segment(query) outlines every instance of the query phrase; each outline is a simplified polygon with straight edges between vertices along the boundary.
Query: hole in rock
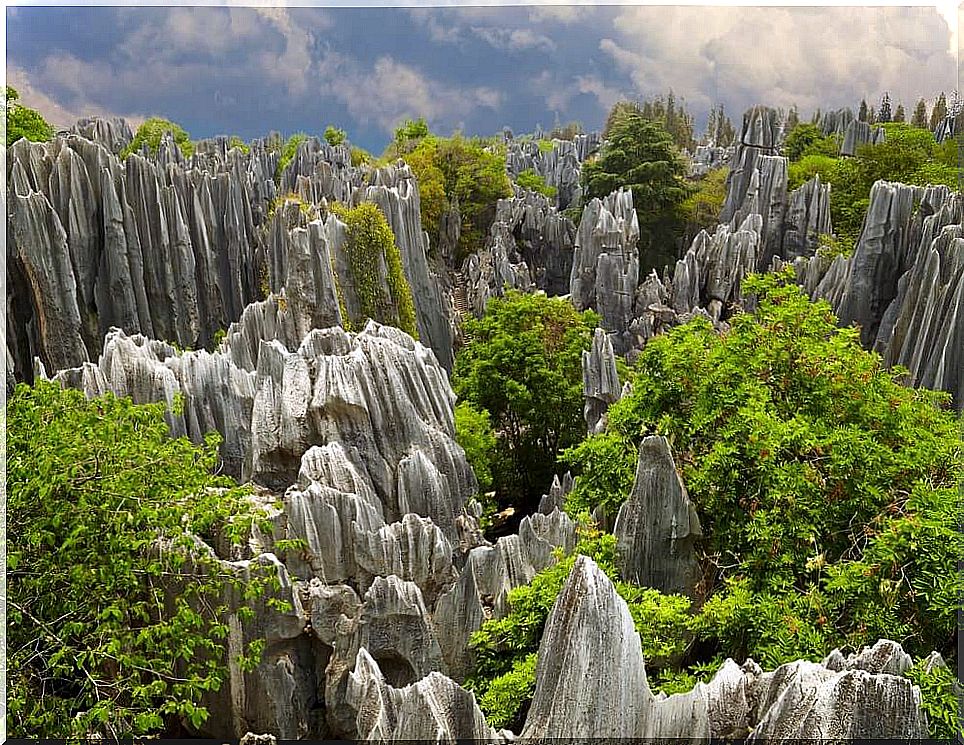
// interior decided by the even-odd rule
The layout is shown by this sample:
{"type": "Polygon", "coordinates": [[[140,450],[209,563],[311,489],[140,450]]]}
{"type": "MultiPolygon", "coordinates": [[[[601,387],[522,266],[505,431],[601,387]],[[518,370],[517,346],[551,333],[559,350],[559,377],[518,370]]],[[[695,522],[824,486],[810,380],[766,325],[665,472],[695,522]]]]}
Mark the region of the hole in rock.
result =
{"type": "Polygon", "coordinates": [[[387,683],[395,688],[401,688],[416,682],[417,678],[414,670],[410,663],[398,655],[390,652],[384,652],[374,657],[387,683]]]}

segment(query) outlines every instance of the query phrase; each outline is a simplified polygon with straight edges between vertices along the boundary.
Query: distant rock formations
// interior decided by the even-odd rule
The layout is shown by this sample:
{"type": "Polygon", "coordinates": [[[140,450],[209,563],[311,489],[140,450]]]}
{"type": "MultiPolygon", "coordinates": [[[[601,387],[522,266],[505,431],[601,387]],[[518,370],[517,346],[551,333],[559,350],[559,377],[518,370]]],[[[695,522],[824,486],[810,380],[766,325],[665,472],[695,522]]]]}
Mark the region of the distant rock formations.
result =
{"type": "Polygon", "coordinates": [[[510,139],[507,143],[506,164],[508,172],[513,179],[526,170],[532,170],[544,180],[547,185],[556,189],[555,206],[562,211],[581,196],[580,178],[582,162],[598,149],[602,142],[600,133],[594,132],[586,134],[578,134],[571,140],[552,140],[552,150],[542,151],[539,140],[524,140],[510,139]]]}
{"type": "MultiPolygon", "coordinates": [[[[121,163],[115,152],[131,139],[124,120],[82,120],[71,133],[47,143],[15,142],[8,159],[8,245],[7,370],[18,378],[29,378],[34,356],[53,372],[96,358],[107,331],[113,327],[171,342],[183,348],[211,347],[215,337],[241,316],[243,309],[294,278],[303,284],[288,293],[316,293],[319,306],[311,324],[339,322],[330,300],[334,287],[319,251],[337,259],[344,233],[329,223],[309,225],[287,213],[286,223],[269,225],[269,211],[278,194],[274,179],[279,154],[260,139],[251,142],[247,153],[228,146],[226,137],[204,142],[188,160],[166,135],[154,157],[134,153],[121,163]],[[295,251],[294,277],[287,276],[287,251],[295,251]],[[314,289],[303,283],[310,276],[314,289]]],[[[446,370],[452,366],[452,332],[439,284],[427,261],[427,238],[421,228],[418,190],[412,172],[404,165],[364,172],[351,167],[346,148],[321,147],[309,139],[281,175],[282,193],[289,188],[313,204],[328,200],[376,202],[391,225],[413,295],[420,338],[432,348],[446,370]]]]}

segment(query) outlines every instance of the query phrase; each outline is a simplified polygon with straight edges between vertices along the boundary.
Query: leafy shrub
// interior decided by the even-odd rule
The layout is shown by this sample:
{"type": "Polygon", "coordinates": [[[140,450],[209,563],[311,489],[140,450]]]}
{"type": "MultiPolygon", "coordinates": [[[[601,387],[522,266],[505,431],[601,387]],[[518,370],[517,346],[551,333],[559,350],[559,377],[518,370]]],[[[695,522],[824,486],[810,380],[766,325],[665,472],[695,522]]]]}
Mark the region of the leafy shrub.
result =
{"type": "Polygon", "coordinates": [[[906,674],[921,690],[922,698],[921,707],[928,717],[929,733],[932,739],[946,742],[959,741],[964,735],[964,725],[962,725],[962,693],[960,683],[948,667],[936,666],[927,672],[927,658],[922,658],[906,674]]]}
{"type": "Polygon", "coordinates": [[[496,456],[497,441],[489,419],[488,412],[475,409],[472,405],[466,402],[461,402],[455,407],[454,416],[457,443],[465,450],[467,460],[472,467],[477,479],[479,491],[483,494],[491,490],[493,482],[492,472],[493,462],[496,456]]]}
{"type": "Polygon", "coordinates": [[[960,577],[945,570],[964,556],[961,537],[954,530],[962,514],[953,496],[964,468],[959,421],[943,408],[947,395],[902,386],[902,370],[886,370],[879,357],[860,348],[858,330],[839,327],[827,303],[810,303],[794,282],[792,268],[778,275],[746,279],[745,292],[759,295],[755,311],[734,316],[729,333],[719,336],[705,320],[695,320],[651,341],[637,360],[633,392],[609,409],[609,433],[588,439],[567,456],[583,467],[573,499],[583,508],[605,500],[610,489],[624,488],[639,440],[648,433],[666,434],[704,529],[707,599],[696,625],[706,650],[740,659],[749,655],[770,666],[801,657],[819,658],[831,647],[858,647],[885,636],[899,641],[914,655],[936,650],[953,657],[960,577]],[[598,452],[612,453],[604,462],[598,452]]]}
{"type": "Polygon", "coordinates": [[[819,174],[823,183],[832,182],[838,162],[837,158],[819,154],[807,154],[795,162],[791,163],[788,168],[788,190],[796,189],[819,174]]]}
{"type": "Polygon", "coordinates": [[[308,135],[304,133],[296,133],[288,138],[282,147],[281,153],[275,175],[275,180],[280,183],[281,177],[285,170],[297,153],[298,148],[300,144],[308,139],[308,135]]]}
{"type": "Polygon", "coordinates": [[[126,159],[131,153],[140,152],[142,146],[146,143],[151,154],[156,154],[163,136],[169,132],[172,136],[175,143],[184,157],[190,157],[194,152],[194,145],[189,135],[180,125],[159,117],[152,117],[139,126],[131,142],[120,154],[121,159],[126,159]]]}
{"type": "Polygon", "coordinates": [[[490,301],[482,319],[466,319],[464,327],[469,341],[458,354],[453,375],[453,387],[460,399],[489,414],[497,434],[498,454],[493,463],[494,483],[501,501],[511,504],[537,500],[552,478],[557,452],[582,440],[585,435],[582,386],[581,355],[589,347],[598,316],[590,312],[578,313],[567,300],[512,291],[490,301]]]}
{"type": "Polygon", "coordinates": [[[690,242],[702,229],[714,233],[726,196],[726,179],[730,169],[723,167],[711,171],[699,181],[697,188],[681,204],[682,214],[687,226],[686,234],[690,242]]]}
{"type": "Polygon", "coordinates": [[[324,131],[324,138],[328,144],[334,147],[343,144],[347,138],[347,133],[342,129],[337,128],[330,124],[324,131]]]}
{"type": "Polygon", "coordinates": [[[516,178],[516,183],[522,188],[539,193],[551,199],[555,197],[557,193],[557,188],[547,185],[544,179],[532,169],[526,169],[519,173],[516,178]]]}
{"type": "Polygon", "coordinates": [[[484,146],[484,142],[456,136],[448,139],[427,135],[420,138],[417,145],[403,156],[414,172],[418,180],[423,224],[434,244],[438,246],[441,215],[453,204],[457,204],[462,221],[456,259],[458,264],[470,253],[479,249],[494,217],[497,200],[512,195],[511,184],[505,169],[505,154],[484,146]]]}
{"type": "Polygon", "coordinates": [[[47,141],[53,137],[54,131],[50,124],[46,121],[40,113],[19,103],[19,93],[12,86],[6,86],[6,129],[7,135],[6,142],[8,147],[18,140],[24,138],[36,142],[47,141]]]}
{"type": "Polygon", "coordinates": [[[237,148],[246,154],[250,152],[250,148],[243,140],[243,139],[236,135],[232,135],[229,140],[229,148],[237,148]]]}
{"type": "Polygon", "coordinates": [[[364,319],[369,318],[381,323],[397,327],[417,339],[418,333],[412,293],[404,273],[400,254],[394,235],[385,217],[376,205],[367,202],[351,208],[335,203],[330,209],[347,227],[347,252],[350,276],[359,300],[362,317],[349,319],[353,326],[363,325],[364,319]],[[380,277],[380,267],[383,261],[387,270],[387,287],[383,286],[380,277]]]}
{"type": "Polygon", "coordinates": [[[839,143],[836,135],[823,136],[819,127],[811,123],[798,123],[790,132],[785,139],[783,146],[783,154],[793,163],[808,156],[820,156],[835,158],[839,152],[839,143]]]}
{"type": "Polygon", "coordinates": [[[356,167],[366,164],[370,164],[374,161],[374,157],[367,151],[359,147],[352,146],[350,151],[351,155],[351,164],[356,167]]]}
{"type": "MultiPolygon", "coordinates": [[[[18,386],[7,404],[8,531],[7,536],[9,695],[7,725],[12,736],[21,738],[116,737],[164,732],[169,723],[182,717],[199,727],[209,714],[198,702],[205,692],[217,690],[228,673],[223,661],[224,639],[228,630],[222,592],[230,580],[215,571],[205,576],[181,575],[181,594],[166,600],[167,577],[183,569],[193,533],[210,541],[215,531],[236,545],[246,541],[253,518],[244,492],[227,479],[210,475],[218,463],[216,433],[208,436],[202,446],[170,437],[163,404],[143,406],[110,395],[88,401],[81,392],[43,381],[32,387],[18,386]],[[157,551],[158,541],[170,541],[171,551],[157,551]]],[[[257,664],[256,646],[245,650],[247,664],[257,664]]],[[[204,567],[203,555],[194,560],[204,567]]]]}

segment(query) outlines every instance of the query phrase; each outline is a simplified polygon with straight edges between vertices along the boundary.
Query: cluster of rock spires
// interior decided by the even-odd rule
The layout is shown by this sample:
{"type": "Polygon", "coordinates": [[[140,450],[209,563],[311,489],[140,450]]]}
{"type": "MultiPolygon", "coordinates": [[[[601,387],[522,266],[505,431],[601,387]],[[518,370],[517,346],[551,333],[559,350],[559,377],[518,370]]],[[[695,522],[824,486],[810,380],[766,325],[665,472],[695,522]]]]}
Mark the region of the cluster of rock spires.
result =
{"type": "MultiPolygon", "coordinates": [[[[485,619],[505,614],[507,594],[576,545],[575,525],[562,509],[572,479],[557,480],[516,533],[489,544],[479,531],[475,477],[454,437],[454,396],[448,382],[452,343],[446,303],[427,260],[415,180],[405,165],[370,172],[352,167],[346,149],[304,142],[276,186],[277,152],[266,139],[245,154],[221,140],[208,141],[187,160],[167,137],[156,156],[115,157],[131,141],[125,124],[94,120],[45,145],[16,144],[8,161],[11,245],[7,374],[52,378],[96,396],[109,390],[139,402],[166,401],[172,432],[200,441],[208,430],[222,433],[225,470],[261,486],[252,504],[272,519],[271,535],[256,531],[243,554],[233,556],[224,546],[197,544],[227,572],[243,578],[275,576],[278,588],[253,603],[254,618],[242,619],[243,596],[229,594],[228,681],[204,700],[211,713],[202,735],[232,739],[252,730],[281,737],[509,741],[515,735],[489,727],[472,694],[460,686],[473,669],[469,638],[485,619]],[[344,268],[344,225],[333,214],[307,218],[295,203],[270,204],[288,191],[323,209],[325,200],[378,203],[393,229],[416,305],[420,341],[373,321],[354,334],[341,328],[354,303],[344,268]],[[255,638],[268,644],[258,668],[244,673],[235,658],[255,638]],[[215,351],[176,349],[210,344],[227,327],[215,351]]],[[[520,190],[500,203],[485,257],[465,266],[476,311],[505,285],[570,294],[577,308],[595,307],[604,320],[583,360],[587,428],[604,428],[606,410],[621,395],[615,357],[640,348],[655,333],[702,313],[723,328],[746,274],[791,259],[807,291],[830,301],[843,322],[861,322],[866,343],[911,370],[915,383],[951,390],[961,406],[964,338],[964,229],[960,193],[888,184],[875,185],[864,231],[852,258],[824,259],[813,236],[830,232],[827,188],[816,179],[788,195],[785,160],[776,155],[781,125],[768,109],[749,111],[732,158],[728,198],[717,230],[699,235],[671,273],[639,278],[636,217],[628,190],[589,203],[577,230],[548,200],[520,190]]],[[[885,640],[846,659],[836,650],[819,664],[799,660],[767,673],[752,661],[727,661],[709,683],[669,697],[649,689],[641,644],[626,604],[591,559],[580,556],[555,604],[540,645],[535,692],[521,738],[924,738],[927,730],[918,688],[902,676],[911,662],[898,644],[885,640]]],[[[616,516],[598,516],[616,534],[623,575],[665,591],[692,594],[699,523],[664,438],[643,441],[632,495],[616,516]]],[[[557,162],[586,156],[575,146],[561,148],[557,162]]],[[[530,167],[521,146],[514,168],[530,167]]]]}
{"type": "MultiPolygon", "coordinates": [[[[334,274],[318,263],[321,252],[336,260],[343,252],[345,231],[336,218],[312,224],[269,218],[279,192],[274,180],[280,153],[270,140],[254,140],[248,152],[228,148],[226,138],[205,142],[186,160],[169,135],[164,137],[155,157],[134,153],[121,162],[116,153],[130,142],[130,130],[122,120],[83,120],[70,132],[44,144],[20,140],[11,147],[8,159],[7,377],[29,378],[34,356],[55,371],[96,358],[108,329],[114,327],[172,342],[183,348],[208,347],[252,303],[289,281],[288,268],[322,300],[334,294],[334,274]],[[301,257],[287,264],[289,250],[301,257]]],[[[427,259],[428,239],[421,227],[418,188],[410,169],[402,164],[377,170],[352,168],[347,147],[333,148],[312,138],[301,144],[294,159],[281,176],[281,194],[295,192],[311,205],[333,199],[354,205],[366,200],[379,205],[393,231],[413,295],[419,334],[448,370],[452,363],[451,301],[443,298],[438,280],[427,259]]],[[[314,324],[337,323],[337,308],[320,308],[314,324]]]]}
{"type": "Polygon", "coordinates": [[[541,150],[538,139],[527,140],[507,139],[506,163],[507,171],[513,179],[525,170],[532,170],[544,180],[547,185],[556,189],[555,206],[562,211],[581,196],[580,180],[581,164],[601,145],[601,136],[598,131],[586,134],[578,134],[571,140],[553,140],[551,150],[545,152],[541,150]]]}

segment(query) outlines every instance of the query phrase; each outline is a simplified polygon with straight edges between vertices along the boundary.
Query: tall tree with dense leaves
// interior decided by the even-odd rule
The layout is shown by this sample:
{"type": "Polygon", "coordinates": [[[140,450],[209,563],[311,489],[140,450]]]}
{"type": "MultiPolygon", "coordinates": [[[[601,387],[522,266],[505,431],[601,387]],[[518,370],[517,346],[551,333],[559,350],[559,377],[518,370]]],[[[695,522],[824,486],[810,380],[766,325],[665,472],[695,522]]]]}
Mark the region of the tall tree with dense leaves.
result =
{"type": "Polygon", "coordinates": [[[926,101],[921,97],[917,103],[911,122],[912,126],[919,128],[926,128],[928,125],[928,115],[926,101]]]}
{"type": "Polygon", "coordinates": [[[893,117],[893,121],[899,123],[905,123],[905,110],[902,103],[899,103],[893,117]]]}
{"type": "Polygon", "coordinates": [[[492,478],[501,505],[516,505],[531,513],[552,480],[558,451],[582,441],[587,431],[583,415],[581,355],[591,344],[591,335],[599,320],[593,312],[578,313],[567,300],[512,291],[489,302],[483,318],[467,320],[464,327],[469,342],[457,355],[452,385],[459,399],[488,414],[498,440],[498,457],[491,460],[492,478]]]}
{"type": "Polygon", "coordinates": [[[616,116],[598,159],[585,164],[583,170],[584,195],[588,198],[603,198],[621,187],[631,189],[640,228],[640,267],[644,272],[677,259],[677,242],[682,231],[683,218],[681,206],[691,190],[685,181],[685,166],[671,138],[662,125],[647,118],[640,111],[629,109],[616,116]]]}
{"type": "Polygon", "coordinates": [[[858,120],[864,122],[869,121],[868,113],[868,106],[866,100],[862,99],[860,103],[858,114],[858,120]]]}
{"type": "Polygon", "coordinates": [[[942,121],[946,118],[948,111],[945,93],[941,92],[936,101],[931,113],[930,122],[930,129],[935,130],[942,121]]]}
{"type": "Polygon", "coordinates": [[[890,101],[889,93],[885,92],[882,97],[878,117],[878,121],[882,123],[890,122],[892,119],[891,99],[890,101]]]}
{"type": "Polygon", "coordinates": [[[6,127],[7,133],[6,142],[8,147],[18,140],[24,138],[31,141],[45,141],[53,138],[54,130],[39,112],[19,104],[19,92],[11,86],[6,86],[6,96],[5,100],[6,114],[6,127]]]}

